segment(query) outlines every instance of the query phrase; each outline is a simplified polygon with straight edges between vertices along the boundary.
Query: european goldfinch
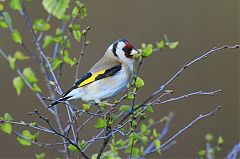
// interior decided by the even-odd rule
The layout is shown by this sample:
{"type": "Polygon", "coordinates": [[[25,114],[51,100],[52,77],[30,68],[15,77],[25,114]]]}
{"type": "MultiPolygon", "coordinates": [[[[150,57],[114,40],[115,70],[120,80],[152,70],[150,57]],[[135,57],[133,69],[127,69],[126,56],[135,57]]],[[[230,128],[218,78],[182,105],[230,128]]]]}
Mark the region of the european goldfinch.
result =
{"type": "Polygon", "coordinates": [[[139,52],[126,40],[124,39],[119,39],[111,44],[106,51],[103,57],[83,76],[65,93],[48,107],[51,107],[61,102],[70,100],[79,99],[84,100],[82,101],[88,102],[101,103],[102,100],[111,98],[126,88],[126,87],[131,80],[133,75],[133,70],[135,59],[132,57],[139,52]]]}

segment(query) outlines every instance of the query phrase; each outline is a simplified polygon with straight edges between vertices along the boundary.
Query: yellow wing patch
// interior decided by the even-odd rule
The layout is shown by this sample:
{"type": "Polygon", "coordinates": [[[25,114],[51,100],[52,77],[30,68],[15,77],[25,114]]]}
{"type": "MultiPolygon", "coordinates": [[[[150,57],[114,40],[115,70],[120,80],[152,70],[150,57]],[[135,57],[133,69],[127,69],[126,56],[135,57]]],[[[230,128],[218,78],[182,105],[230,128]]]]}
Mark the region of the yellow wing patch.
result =
{"type": "Polygon", "coordinates": [[[90,83],[94,82],[97,76],[101,74],[104,74],[105,72],[105,70],[100,70],[102,71],[99,71],[91,75],[92,76],[82,82],[79,86],[78,84],[78,87],[81,87],[90,83]]]}

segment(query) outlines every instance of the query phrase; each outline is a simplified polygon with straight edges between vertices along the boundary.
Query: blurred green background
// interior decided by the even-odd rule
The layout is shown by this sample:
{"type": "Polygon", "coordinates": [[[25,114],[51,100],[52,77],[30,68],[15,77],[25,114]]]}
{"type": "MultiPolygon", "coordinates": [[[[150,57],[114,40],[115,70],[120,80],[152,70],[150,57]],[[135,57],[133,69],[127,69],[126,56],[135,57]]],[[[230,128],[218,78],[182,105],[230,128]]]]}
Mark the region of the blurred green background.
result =
{"type": "MultiPolygon", "coordinates": [[[[89,25],[91,28],[87,38],[92,42],[87,48],[81,65],[80,74],[84,74],[103,54],[110,43],[119,38],[124,38],[129,40],[135,47],[139,48],[142,42],[153,43],[162,39],[165,33],[171,41],[179,41],[180,45],[176,49],[172,50],[166,49],[153,55],[145,60],[139,75],[145,80],[145,85],[143,89],[139,91],[138,101],[141,101],[150,95],[150,93],[167,80],[182,66],[196,57],[201,55],[206,51],[216,46],[220,46],[224,44],[239,44],[239,1],[233,0],[223,1],[215,0],[207,1],[209,0],[193,1],[188,0],[180,1],[154,1],[132,0],[133,1],[124,0],[118,1],[106,0],[100,1],[84,1],[88,10],[88,17],[80,22],[83,28],[89,25]]],[[[205,147],[204,137],[206,133],[212,133],[217,136],[219,135],[223,136],[225,141],[222,152],[218,155],[218,158],[224,158],[234,145],[239,142],[240,129],[239,116],[239,59],[238,50],[223,50],[211,56],[205,60],[197,63],[187,70],[173,83],[167,88],[175,90],[173,96],[181,95],[186,93],[200,90],[207,91],[218,89],[223,89],[223,93],[212,96],[197,96],[164,105],[155,106],[155,111],[152,115],[156,120],[167,114],[170,111],[174,111],[175,115],[168,135],[164,141],[170,137],[198,115],[203,114],[215,108],[217,106],[221,104],[222,108],[214,117],[201,121],[196,125],[177,138],[177,144],[163,153],[162,158],[176,159],[179,158],[196,158],[197,150],[205,147]]],[[[12,84],[12,80],[17,74],[10,70],[7,63],[0,57],[0,99],[1,103],[0,110],[1,115],[8,111],[16,120],[34,121],[34,118],[27,116],[28,112],[32,111],[36,108],[42,111],[44,110],[35,96],[26,88],[23,92],[21,96],[17,96],[12,84]]],[[[34,158],[33,155],[46,150],[34,146],[30,148],[24,147],[18,144],[14,136],[10,136],[0,133],[0,158],[7,159],[22,158],[26,159],[34,158]]],[[[33,52],[36,52],[29,33],[23,19],[15,12],[10,12],[14,20],[14,24],[22,33],[23,37],[33,52]]],[[[0,30],[0,47],[7,53],[13,54],[16,49],[22,49],[11,41],[9,32],[6,30],[0,30]]],[[[36,18],[46,17],[47,15],[39,0],[27,4],[31,19],[36,18]]],[[[64,69],[63,78],[61,82],[62,87],[65,91],[72,85],[75,76],[74,72],[76,68],[71,68],[67,66],[64,69]]],[[[80,52],[81,47],[75,42],[71,51],[71,56],[77,56],[80,52]]],[[[87,127],[87,133],[81,135],[86,136],[93,134],[93,123],[87,127]]],[[[62,25],[53,18],[50,23],[54,24],[53,29],[62,25]]],[[[48,150],[47,157],[52,159],[56,154],[48,150]]],[[[30,66],[35,63],[25,63],[18,66],[30,66]]],[[[48,96],[45,87],[42,96],[48,96]]],[[[87,152],[90,153],[97,152],[94,148],[87,152]]],[[[52,50],[50,48],[47,53],[52,54],[52,50]]],[[[39,70],[38,66],[33,68],[35,71],[39,70]]]]}

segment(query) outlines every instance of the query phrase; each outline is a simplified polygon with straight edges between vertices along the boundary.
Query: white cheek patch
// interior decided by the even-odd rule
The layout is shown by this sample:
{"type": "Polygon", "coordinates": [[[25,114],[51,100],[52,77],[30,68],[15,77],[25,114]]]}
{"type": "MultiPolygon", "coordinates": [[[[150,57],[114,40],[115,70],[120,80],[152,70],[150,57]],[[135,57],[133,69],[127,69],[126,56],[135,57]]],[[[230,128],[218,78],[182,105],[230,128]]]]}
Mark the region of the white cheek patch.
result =
{"type": "Polygon", "coordinates": [[[123,42],[118,42],[117,48],[122,49],[124,46],[125,48],[125,43],[123,42]]]}

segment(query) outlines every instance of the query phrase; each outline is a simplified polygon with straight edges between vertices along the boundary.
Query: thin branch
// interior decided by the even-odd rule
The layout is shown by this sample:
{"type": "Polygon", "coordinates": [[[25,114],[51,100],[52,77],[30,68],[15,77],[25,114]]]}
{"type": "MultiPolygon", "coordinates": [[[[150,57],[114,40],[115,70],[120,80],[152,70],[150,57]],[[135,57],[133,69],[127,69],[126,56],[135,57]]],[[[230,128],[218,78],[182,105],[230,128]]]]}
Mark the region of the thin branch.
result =
{"type": "Polygon", "coordinates": [[[164,91],[167,86],[174,81],[177,77],[181,75],[183,71],[190,67],[193,64],[199,61],[204,59],[208,56],[221,50],[226,49],[235,49],[239,48],[239,45],[229,46],[231,45],[223,45],[225,46],[217,47],[216,47],[212,49],[211,50],[206,52],[202,55],[194,59],[187,64],[185,65],[175,74],[166,82],[160,86],[158,90],[154,91],[146,100],[132,111],[129,112],[121,119],[119,123],[121,123],[129,117],[135,111],[141,108],[142,107],[146,106],[149,101],[161,92],[164,91]]]}
{"type": "Polygon", "coordinates": [[[26,123],[22,121],[21,122],[13,121],[0,120],[0,123],[9,123],[15,125],[20,125],[29,127],[40,131],[44,131],[42,132],[53,134],[54,132],[42,126],[36,124],[35,126],[35,124],[27,123],[26,123]]]}
{"type": "MultiPolygon", "coordinates": [[[[22,78],[24,82],[28,87],[31,91],[33,87],[32,86],[26,79],[23,75],[21,70],[18,68],[16,68],[16,71],[18,75],[22,78]]],[[[44,101],[42,97],[39,93],[36,92],[35,94],[39,100],[43,105],[46,109],[48,106],[44,101]]],[[[0,49],[0,53],[5,60],[8,61],[8,58],[6,53],[4,53],[2,49],[0,49]]],[[[49,111],[53,114],[55,113],[53,111],[49,111]]]]}
{"type": "Polygon", "coordinates": [[[53,78],[57,88],[59,91],[60,92],[62,93],[62,91],[59,84],[57,79],[53,71],[50,63],[39,42],[35,34],[32,26],[32,22],[31,22],[26,9],[25,6],[25,4],[23,0],[21,0],[22,4],[22,15],[29,29],[31,34],[34,41],[34,43],[38,51],[45,61],[47,63],[49,70],[50,73],[53,78]]]}
{"type": "MultiPolygon", "coordinates": [[[[101,156],[109,141],[112,135],[106,138],[104,138],[104,141],[103,141],[100,149],[96,159],[100,159],[101,156]]],[[[109,131],[108,130],[105,134],[107,137],[109,135],[109,131]]]]}
{"type": "MultiPolygon", "coordinates": [[[[169,130],[170,125],[172,121],[174,115],[173,112],[170,112],[168,116],[168,119],[163,128],[161,132],[159,137],[156,139],[161,141],[167,134],[169,130]]],[[[153,142],[145,149],[144,154],[146,154],[150,152],[151,152],[154,147],[154,142],[153,142]]]]}
{"type": "Polygon", "coordinates": [[[54,129],[50,122],[48,118],[46,118],[39,114],[40,113],[36,110],[33,112],[29,113],[29,115],[36,115],[41,119],[47,123],[50,128],[55,134],[56,135],[60,136],[60,137],[64,138],[71,144],[75,147],[77,148],[77,149],[81,154],[81,155],[87,159],[89,159],[89,157],[82,151],[78,145],[78,143],[76,143],[69,138],[63,134],[60,133],[54,129]]]}
{"type": "MultiPolygon", "coordinates": [[[[55,1],[52,8],[50,13],[48,15],[46,19],[46,22],[49,22],[52,17],[52,14],[55,9],[57,4],[59,0],[55,0],[55,1]]],[[[37,39],[39,41],[41,41],[43,35],[43,31],[41,31],[38,36],[37,39]]]]}
{"type": "Polygon", "coordinates": [[[82,43],[82,47],[78,60],[78,62],[75,75],[75,81],[79,80],[78,79],[79,74],[79,70],[81,62],[82,57],[84,56],[84,52],[86,47],[87,34],[90,29],[89,25],[85,31],[84,29],[82,35],[83,33],[82,43]]]}
{"type": "Polygon", "coordinates": [[[221,93],[223,91],[219,89],[220,90],[210,91],[212,92],[202,91],[201,90],[199,91],[190,93],[177,97],[168,99],[163,101],[157,100],[153,101],[152,104],[163,104],[174,101],[180,100],[184,98],[188,98],[195,95],[210,95],[212,96],[217,93],[221,93]]]}
{"type": "Polygon", "coordinates": [[[190,62],[182,67],[177,73],[164,84],[160,86],[159,90],[158,90],[152,94],[154,95],[158,94],[160,92],[165,89],[166,86],[168,85],[175,79],[187,68],[196,62],[207,58],[207,56],[208,56],[214,53],[223,49],[234,49],[239,48],[239,45],[229,46],[231,45],[223,45],[225,46],[217,47],[216,47],[207,52],[195,59],[190,62]]]}
{"type": "MultiPolygon", "coordinates": [[[[32,24],[29,17],[23,0],[21,0],[22,6],[23,10],[22,8],[22,12],[23,14],[22,15],[24,18],[27,25],[29,29],[31,34],[34,41],[34,43],[38,51],[43,58],[47,64],[49,68],[49,71],[54,80],[55,83],[58,91],[62,94],[63,93],[61,89],[57,79],[54,73],[51,65],[40,44],[35,34],[33,29],[32,24]]],[[[70,121],[72,122],[71,115],[71,109],[68,108],[70,107],[66,107],[69,120],[70,121]]],[[[76,140],[76,137],[75,132],[73,126],[71,126],[72,130],[72,133],[75,140],[76,140]]],[[[61,123],[58,122],[59,127],[62,133],[63,133],[63,128],[61,124],[61,123]]],[[[65,150],[68,152],[67,146],[66,148],[65,146],[65,150]]]]}
{"type": "Polygon", "coordinates": [[[237,144],[233,147],[231,151],[226,158],[229,159],[237,159],[237,158],[240,153],[240,143],[237,144]]]}
{"type": "MultiPolygon", "coordinates": [[[[0,15],[3,19],[6,24],[7,24],[10,31],[12,34],[14,32],[14,28],[13,27],[4,16],[2,12],[3,11],[0,11],[0,15]]],[[[25,46],[24,42],[21,43],[22,48],[26,51],[26,53],[30,56],[35,60],[36,58],[35,57],[29,49],[25,46]]]]}
{"type": "Polygon", "coordinates": [[[39,148],[39,146],[42,147],[56,151],[62,153],[60,150],[57,150],[53,148],[50,146],[49,147],[47,143],[46,146],[44,143],[37,141],[30,140],[30,139],[24,136],[15,130],[12,130],[12,134],[16,135],[16,136],[21,138],[29,142],[34,145],[38,146],[39,148]]]}
{"type": "Polygon", "coordinates": [[[190,128],[195,124],[201,120],[205,119],[205,118],[213,116],[216,112],[220,110],[221,106],[219,106],[210,112],[206,114],[202,115],[200,115],[196,118],[183,128],[180,130],[174,135],[160,146],[160,147],[153,150],[145,154],[144,157],[156,152],[157,151],[162,149],[170,143],[172,142],[180,135],[190,128]]]}
{"type": "Polygon", "coordinates": [[[98,114],[100,111],[101,110],[97,110],[95,113],[90,116],[92,117],[90,117],[78,128],[77,129],[77,135],[83,127],[96,116],[94,114],[98,114]]]}

